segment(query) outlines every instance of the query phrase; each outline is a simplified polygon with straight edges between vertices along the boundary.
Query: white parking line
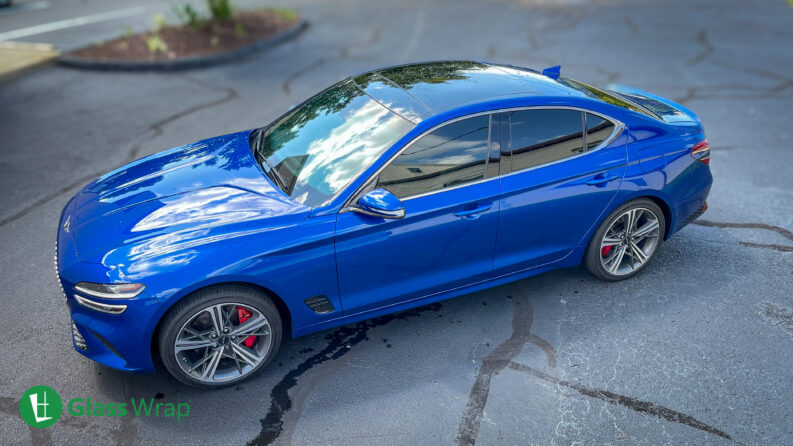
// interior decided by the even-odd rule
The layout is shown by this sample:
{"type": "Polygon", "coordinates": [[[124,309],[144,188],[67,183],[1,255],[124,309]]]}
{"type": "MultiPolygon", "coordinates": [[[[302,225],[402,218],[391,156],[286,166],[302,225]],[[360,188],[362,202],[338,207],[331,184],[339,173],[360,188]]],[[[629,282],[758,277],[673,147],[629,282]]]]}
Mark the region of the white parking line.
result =
{"type": "Polygon", "coordinates": [[[26,37],[72,27],[135,15],[142,13],[145,9],[144,5],[136,7],[84,16],[75,18],[46,23],[19,29],[3,33],[0,33],[0,40],[8,40],[26,37]]]}

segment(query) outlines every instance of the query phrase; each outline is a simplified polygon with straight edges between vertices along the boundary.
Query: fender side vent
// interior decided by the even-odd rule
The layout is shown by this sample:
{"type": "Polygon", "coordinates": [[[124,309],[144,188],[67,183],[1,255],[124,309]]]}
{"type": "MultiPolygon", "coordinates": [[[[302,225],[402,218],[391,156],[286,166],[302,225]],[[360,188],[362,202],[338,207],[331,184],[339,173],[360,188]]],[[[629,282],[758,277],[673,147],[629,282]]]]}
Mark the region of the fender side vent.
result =
{"type": "Polygon", "coordinates": [[[333,312],[335,309],[333,305],[326,295],[318,295],[305,299],[305,304],[313,311],[318,314],[325,314],[333,312]]]}

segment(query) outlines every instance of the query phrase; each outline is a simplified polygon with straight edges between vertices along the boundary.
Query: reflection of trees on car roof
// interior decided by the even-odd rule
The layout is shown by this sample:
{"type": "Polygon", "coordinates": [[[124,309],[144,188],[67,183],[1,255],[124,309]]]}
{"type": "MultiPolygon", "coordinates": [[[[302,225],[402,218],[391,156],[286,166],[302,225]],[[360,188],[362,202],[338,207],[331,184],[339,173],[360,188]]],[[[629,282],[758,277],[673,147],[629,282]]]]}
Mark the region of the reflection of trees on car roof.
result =
{"type": "Polygon", "coordinates": [[[469,76],[466,71],[488,68],[488,65],[477,62],[463,61],[454,61],[452,62],[442,62],[422,64],[405,65],[379,70],[378,73],[405,89],[408,89],[415,85],[420,83],[435,84],[440,84],[452,80],[461,80],[465,79],[469,76]]]}
{"type": "MultiPolygon", "coordinates": [[[[279,143],[285,143],[295,138],[302,127],[322,114],[335,114],[347,107],[353,99],[365,95],[364,91],[372,82],[381,81],[381,76],[407,90],[418,83],[438,84],[453,80],[463,80],[469,76],[465,71],[480,69],[487,69],[487,65],[476,62],[458,61],[456,62],[442,62],[426,64],[418,64],[399,66],[360,75],[332,86],[311,98],[296,108],[276,125],[266,131],[266,136],[270,137],[272,129],[278,128],[277,137],[279,143]]],[[[274,141],[267,141],[262,148],[262,155],[269,156],[279,144],[274,141]]]]}

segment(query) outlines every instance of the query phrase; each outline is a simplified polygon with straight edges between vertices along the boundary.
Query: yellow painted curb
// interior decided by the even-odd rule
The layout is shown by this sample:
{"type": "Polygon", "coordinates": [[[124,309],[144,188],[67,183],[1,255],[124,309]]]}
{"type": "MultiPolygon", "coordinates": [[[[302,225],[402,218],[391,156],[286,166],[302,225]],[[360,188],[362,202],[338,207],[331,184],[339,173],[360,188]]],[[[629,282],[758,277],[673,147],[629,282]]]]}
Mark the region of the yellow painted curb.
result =
{"type": "Polygon", "coordinates": [[[47,44],[4,41],[0,41],[0,81],[8,80],[34,68],[50,62],[60,54],[52,45],[47,44]]]}

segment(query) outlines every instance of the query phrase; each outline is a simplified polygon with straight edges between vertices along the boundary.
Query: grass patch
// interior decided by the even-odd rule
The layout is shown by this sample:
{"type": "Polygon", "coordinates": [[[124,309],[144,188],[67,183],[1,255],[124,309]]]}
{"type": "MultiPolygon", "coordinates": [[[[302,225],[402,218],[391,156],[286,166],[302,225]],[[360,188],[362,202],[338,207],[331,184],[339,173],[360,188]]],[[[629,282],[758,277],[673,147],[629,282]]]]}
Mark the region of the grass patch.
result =
{"type": "MultiPolygon", "coordinates": [[[[277,15],[283,20],[288,22],[295,21],[299,19],[298,13],[294,10],[288,8],[278,7],[269,7],[267,8],[263,8],[263,12],[264,11],[270,12],[277,15]]],[[[788,0],[792,2],[793,0],[788,0]]]]}

